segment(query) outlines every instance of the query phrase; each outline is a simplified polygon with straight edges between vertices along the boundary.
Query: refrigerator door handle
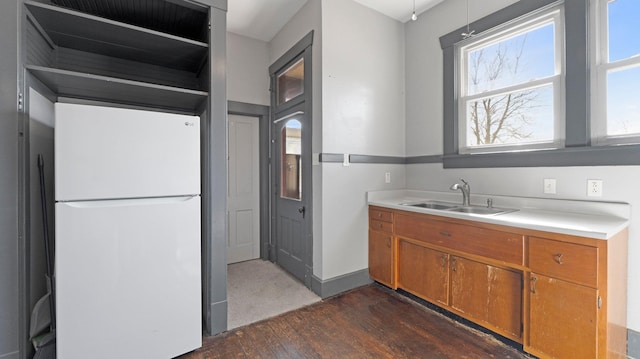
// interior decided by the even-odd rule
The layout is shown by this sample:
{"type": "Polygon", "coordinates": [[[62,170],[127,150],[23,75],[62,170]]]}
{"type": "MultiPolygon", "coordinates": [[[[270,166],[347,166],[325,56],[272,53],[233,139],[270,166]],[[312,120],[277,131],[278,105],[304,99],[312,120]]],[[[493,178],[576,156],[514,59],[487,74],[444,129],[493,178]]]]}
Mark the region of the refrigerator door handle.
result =
{"type": "Polygon", "coordinates": [[[68,201],[59,201],[59,203],[76,208],[96,208],[120,206],[132,206],[156,204],[176,203],[189,201],[200,196],[201,195],[193,194],[194,195],[174,196],[170,197],[138,198],[117,199],[101,200],[68,201]]]}

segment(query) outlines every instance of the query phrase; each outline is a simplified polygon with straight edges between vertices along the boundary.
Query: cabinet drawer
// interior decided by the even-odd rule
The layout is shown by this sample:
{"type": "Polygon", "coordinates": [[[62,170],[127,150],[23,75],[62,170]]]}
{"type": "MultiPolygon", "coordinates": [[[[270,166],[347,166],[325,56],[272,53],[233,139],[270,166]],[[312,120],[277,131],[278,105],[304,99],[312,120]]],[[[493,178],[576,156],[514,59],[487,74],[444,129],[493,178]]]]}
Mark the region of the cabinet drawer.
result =
{"type": "Polygon", "coordinates": [[[369,225],[370,229],[373,230],[387,233],[391,234],[392,232],[392,223],[390,222],[384,222],[379,220],[371,219],[370,218],[369,225]]]}
{"type": "Polygon", "coordinates": [[[371,221],[373,219],[386,222],[392,222],[392,212],[379,209],[375,208],[370,208],[369,213],[369,217],[371,221]]]}
{"type": "Polygon", "coordinates": [[[567,280],[593,287],[597,287],[597,260],[598,252],[597,248],[578,244],[563,242],[541,238],[531,237],[529,240],[529,265],[532,271],[553,277],[567,280]]]}
{"type": "Polygon", "coordinates": [[[418,216],[396,213],[395,222],[395,234],[402,237],[414,239],[437,245],[442,247],[518,265],[524,265],[524,241],[522,235],[476,227],[428,219],[418,216]]]}

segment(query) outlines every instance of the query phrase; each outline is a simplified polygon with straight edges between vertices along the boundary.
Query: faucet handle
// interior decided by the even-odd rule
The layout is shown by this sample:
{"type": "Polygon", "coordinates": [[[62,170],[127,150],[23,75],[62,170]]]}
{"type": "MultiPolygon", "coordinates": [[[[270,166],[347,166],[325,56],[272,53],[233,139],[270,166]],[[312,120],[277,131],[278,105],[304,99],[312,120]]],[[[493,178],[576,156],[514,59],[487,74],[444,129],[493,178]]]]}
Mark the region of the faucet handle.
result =
{"type": "Polygon", "coordinates": [[[465,185],[469,185],[469,183],[463,179],[461,177],[460,179],[465,185]]]}

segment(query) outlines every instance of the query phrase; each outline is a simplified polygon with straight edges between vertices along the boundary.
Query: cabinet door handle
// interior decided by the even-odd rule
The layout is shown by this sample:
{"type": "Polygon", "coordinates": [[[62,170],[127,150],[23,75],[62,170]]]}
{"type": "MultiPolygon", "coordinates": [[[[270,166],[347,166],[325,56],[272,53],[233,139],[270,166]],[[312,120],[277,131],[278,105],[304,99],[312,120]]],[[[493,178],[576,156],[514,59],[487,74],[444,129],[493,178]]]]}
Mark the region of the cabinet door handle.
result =
{"type": "Polygon", "coordinates": [[[381,223],[378,224],[378,225],[381,230],[383,228],[383,224],[381,223]]]}
{"type": "Polygon", "coordinates": [[[531,278],[531,291],[534,295],[535,294],[537,293],[536,288],[537,277],[533,276],[531,278]]]}
{"type": "Polygon", "coordinates": [[[444,253],[441,257],[442,265],[442,267],[446,267],[447,257],[446,253],[445,255],[444,253]]]}
{"type": "Polygon", "coordinates": [[[387,237],[386,239],[386,243],[388,248],[391,248],[391,237],[387,237]]]}
{"type": "Polygon", "coordinates": [[[456,266],[457,262],[457,258],[453,257],[455,258],[452,258],[451,263],[452,261],[452,270],[453,272],[457,272],[457,268],[456,266]]]}
{"type": "Polygon", "coordinates": [[[451,233],[444,231],[440,231],[439,234],[446,237],[451,237],[451,233]]]}
{"type": "Polygon", "coordinates": [[[380,212],[378,212],[378,218],[382,218],[383,214],[380,212]]]}
{"type": "Polygon", "coordinates": [[[558,264],[563,264],[562,260],[563,254],[561,253],[555,254],[555,259],[558,264]]]}

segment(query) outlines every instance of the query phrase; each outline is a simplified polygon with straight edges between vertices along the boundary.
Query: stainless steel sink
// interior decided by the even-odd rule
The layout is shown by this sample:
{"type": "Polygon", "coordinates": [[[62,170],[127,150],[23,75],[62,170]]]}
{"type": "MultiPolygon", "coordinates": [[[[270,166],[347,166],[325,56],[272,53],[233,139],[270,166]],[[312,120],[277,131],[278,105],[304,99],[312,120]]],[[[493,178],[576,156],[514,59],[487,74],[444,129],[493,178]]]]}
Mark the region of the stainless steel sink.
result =
{"type": "Polygon", "coordinates": [[[471,214],[486,215],[490,215],[501,214],[516,211],[513,209],[506,209],[490,207],[479,207],[471,206],[469,207],[458,207],[449,209],[449,211],[456,212],[466,213],[471,214]]]}
{"type": "Polygon", "coordinates": [[[425,201],[427,202],[411,203],[403,203],[402,205],[417,207],[426,208],[430,209],[443,210],[452,209],[459,206],[459,205],[452,203],[445,202],[429,201],[425,201]]]}
{"type": "Polygon", "coordinates": [[[400,205],[409,206],[430,209],[446,211],[480,215],[495,215],[518,211],[515,209],[509,209],[493,207],[468,206],[464,206],[455,203],[438,201],[426,201],[422,202],[402,203],[400,205]]]}

